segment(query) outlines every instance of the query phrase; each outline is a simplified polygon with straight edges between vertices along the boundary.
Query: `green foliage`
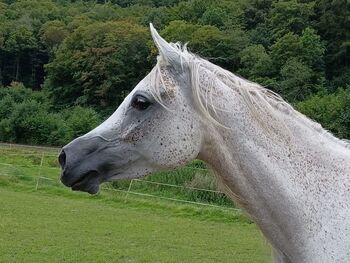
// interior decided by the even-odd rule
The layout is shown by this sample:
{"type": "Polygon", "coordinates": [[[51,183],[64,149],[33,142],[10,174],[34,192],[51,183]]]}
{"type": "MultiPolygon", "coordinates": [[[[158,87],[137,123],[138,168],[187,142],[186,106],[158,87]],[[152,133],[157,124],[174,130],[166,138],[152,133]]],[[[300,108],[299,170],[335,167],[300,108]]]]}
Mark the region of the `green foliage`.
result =
{"type": "Polygon", "coordinates": [[[239,65],[239,52],[248,42],[247,36],[245,36],[243,31],[239,29],[235,29],[223,31],[214,26],[202,26],[185,22],[186,21],[173,21],[161,32],[168,41],[175,41],[188,42],[188,45],[191,50],[195,50],[200,56],[207,58],[215,63],[235,71],[239,65]]]}
{"type": "Polygon", "coordinates": [[[350,44],[350,22],[349,18],[350,14],[350,2],[346,0],[338,0],[334,1],[322,0],[317,0],[315,8],[316,14],[318,19],[315,21],[317,29],[324,40],[327,48],[326,59],[326,72],[330,80],[333,87],[343,86],[349,84],[350,44]]]}
{"type": "Polygon", "coordinates": [[[94,110],[80,107],[76,107],[66,110],[61,113],[56,113],[50,112],[51,105],[47,98],[47,94],[40,92],[31,90],[18,83],[14,83],[11,87],[1,89],[0,96],[0,141],[15,142],[20,143],[33,144],[64,145],[74,138],[83,134],[95,127],[101,122],[99,115],[94,110]]]}
{"type": "Polygon", "coordinates": [[[307,27],[302,33],[300,39],[302,50],[301,54],[300,55],[301,59],[310,67],[316,71],[321,72],[323,72],[324,68],[324,63],[325,47],[319,36],[314,29],[307,27]]]}
{"type": "Polygon", "coordinates": [[[284,35],[289,32],[300,34],[306,27],[310,25],[310,19],[314,14],[314,1],[304,2],[296,0],[285,0],[283,1],[279,1],[273,2],[269,20],[269,23],[274,36],[276,39],[284,35]]]}
{"type": "Polygon", "coordinates": [[[191,39],[193,34],[200,26],[181,20],[177,20],[170,22],[170,24],[160,33],[166,37],[168,41],[173,41],[171,42],[178,41],[184,43],[189,42],[191,39]]]}
{"type": "Polygon", "coordinates": [[[17,53],[24,52],[29,49],[33,49],[35,48],[37,43],[32,31],[28,27],[20,25],[20,26],[13,28],[9,33],[5,41],[4,42],[5,51],[17,53]]]}
{"type": "Polygon", "coordinates": [[[175,14],[177,14],[177,20],[183,20],[195,24],[210,25],[215,26],[221,29],[240,28],[244,26],[242,4],[238,2],[234,1],[216,0],[192,0],[190,1],[182,1],[173,9],[175,14]]]}
{"type": "Polygon", "coordinates": [[[271,47],[271,57],[273,62],[274,72],[276,72],[276,79],[279,81],[275,83],[274,89],[283,95],[288,101],[292,102],[304,100],[310,95],[315,94],[324,88],[324,58],[325,48],[319,37],[314,30],[310,28],[306,28],[300,36],[291,32],[278,39],[271,47]]]}
{"type": "Polygon", "coordinates": [[[111,2],[115,4],[118,4],[119,6],[126,7],[133,5],[145,5],[157,7],[166,6],[166,7],[171,6],[176,4],[181,1],[179,0],[112,0],[111,2]]]}
{"type": "Polygon", "coordinates": [[[56,105],[71,106],[75,104],[84,105],[94,105],[98,107],[108,107],[115,108],[122,100],[127,92],[136,84],[141,76],[145,75],[150,66],[147,59],[149,53],[147,43],[149,36],[145,28],[131,22],[120,21],[104,23],[97,22],[85,27],[80,27],[67,37],[56,53],[55,59],[47,65],[47,69],[48,73],[47,77],[46,88],[50,93],[56,105]]]}
{"type": "Polygon", "coordinates": [[[282,93],[287,100],[292,102],[296,101],[300,101],[306,99],[310,95],[314,93],[317,87],[312,81],[312,70],[306,65],[297,59],[295,58],[291,58],[282,67],[280,72],[282,80],[279,85],[281,85],[277,89],[282,93]]]}
{"type": "Polygon", "coordinates": [[[200,20],[201,23],[205,25],[210,25],[218,27],[223,27],[225,24],[224,19],[225,21],[226,15],[227,15],[223,9],[217,7],[212,9],[207,9],[203,14],[200,20]]]}
{"type": "Polygon", "coordinates": [[[254,45],[244,48],[240,53],[240,59],[242,67],[239,73],[245,77],[254,81],[264,84],[264,78],[271,76],[273,72],[273,67],[272,69],[273,64],[271,58],[264,47],[265,46],[259,45],[254,45]]]}
{"type": "Polygon", "coordinates": [[[250,0],[244,7],[244,18],[247,29],[253,29],[262,25],[266,22],[271,9],[271,6],[273,1],[271,0],[250,0]]]}
{"type": "MultiPolygon", "coordinates": [[[[34,101],[43,109],[37,117],[49,119],[44,129],[56,129],[56,135],[41,134],[53,143],[60,144],[58,137],[63,136],[62,142],[72,136],[80,134],[89,127],[86,123],[72,127],[67,118],[58,113],[54,117],[51,112],[79,106],[92,107],[103,116],[110,114],[135,85],[151,69],[157,52],[150,40],[148,29],[149,22],[153,22],[167,40],[188,43],[190,50],[231,71],[236,72],[279,93],[290,102],[297,103],[326,90],[335,93],[341,87],[347,86],[350,81],[350,58],[349,1],[305,0],[241,0],[237,1],[223,0],[129,0],[95,1],[13,0],[0,2],[0,86],[11,86],[11,90],[0,88],[0,114],[3,140],[16,140],[16,136],[9,127],[11,110],[20,104],[34,101]],[[64,124],[53,128],[52,122],[64,118],[64,124]],[[15,88],[20,83],[36,91],[15,88]]],[[[96,120],[89,112],[80,112],[96,120]]],[[[30,125],[38,125],[36,121],[31,120],[30,125]]],[[[341,125],[347,127],[344,120],[341,125]]]]}
{"type": "Polygon", "coordinates": [[[158,30],[162,29],[172,21],[180,19],[180,18],[177,13],[173,12],[171,9],[164,7],[160,7],[158,8],[152,8],[149,13],[144,15],[141,20],[141,24],[145,26],[146,26],[150,25],[149,24],[151,20],[153,24],[158,30]]]}
{"type": "Polygon", "coordinates": [[[291,58],[295,58],[299,57],[302,52],[302,47],[299,36],[291,32],[289,32],[282,37],[277,40],[271,47],[271,57],[277,70],[283,66],[287,61],[287,60],[291,58]]]}
{"type": "MultiPolygon", "coordinates": [[[[9,97],[15,101],[13,102],[20,103],[26,100],[34,100],[39,102],[43,104],[48,103],[48,101],[47,94],[43,92],[35,91],[25,87],[22,83],[16,82],[12,82],[10,86],[6,88],[0,88],[0,98],[1,100],[8,96],[9,97]]],[[[47,105],[44,107],[48,107],[47,105]]],[[[9,109],[4,109],[7,110],[9,109]]]]}
{"type": "Polygon", "coordinates": [[[70,138],[75,138],[80,136],[86,133],[96,127],[101,123],[101,119],[99,115],[93,109],[89,108],[84,108],[80,106],[77,106],[72,108],[64,110],[62,113],[62,116],[70,130],[70,138]]]}
{"type": "Polygon", "coordinates": [[[0,123],[0,140],[5,141],[11,141],[20,143],[39,144],[59,144],[65,141],[65,135],[67,131],[60,129],[61,127],[65,125],[62,119],[57,115],[48,113],[45,105],[33,100],[29,100],[16,104],[14,104],[11,110],[11,114],[6,118],[2,119],[0,123]],[[60,134],[56,134],[58,130],[60,134]]]}
{"type": "Polygon", "coordinates": [[[66,37],[68,33],[65,25],[62,21],[54,20],[55,21],[49,21],[47,22],[41,27],[40,32],[40,39],[43,44],[52,52],[56,50],[66,37]]]}
{"type": "Polygon", "coordinates": [[[321,124],[327,129],[342,138],[350,138],[350,88],[344,89],[340,89],[337,93],[333,94],[319,94],[312,97],[305,101],[301,102],[297,104],[297,109],[321,124]]]}

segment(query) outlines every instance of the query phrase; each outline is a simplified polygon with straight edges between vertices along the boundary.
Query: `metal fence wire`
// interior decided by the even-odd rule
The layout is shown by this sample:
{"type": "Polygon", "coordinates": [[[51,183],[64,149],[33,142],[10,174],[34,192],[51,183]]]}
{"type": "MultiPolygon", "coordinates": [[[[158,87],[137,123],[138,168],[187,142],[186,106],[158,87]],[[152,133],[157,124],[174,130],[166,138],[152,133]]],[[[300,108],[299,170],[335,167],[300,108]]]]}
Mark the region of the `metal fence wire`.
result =
{"type": "MultiPolygon", "coordinates": [[[[63,187],[63,185],[59,180],[58,176],[60,169],[58,165],[55,167],[45,165],[45,158],[53,158],[56,160],[59,152],[59,148],[39,146],[23,145],[4,143],[0,143],[0,150],[4,151],[0,157],[0,176],[26,178],[35,181],[35,190],[37,191],[43,181],[48,181],[56,183],[58,187],[63,187]],[[41,159],[38,164],[22,164],[6,162],[7,158],[3,159],[4,156],[12,158],[16,156],[25,158],[35,156],[41,159]],[[37,176],[22,174],[23,170],[20,169],[37,169],[37,176]],[[44,175],[44,170],[53,172],[57,171],[57,175],[53,178],[44,175]],[[14,149],[19,150],[24,149],[32,152],[14,153],[14,149]],[[6,167],[12,169],[12,171],[8,172],[2,167],[6,167]]],[[[107,191],[117,192],[125,194],[124,199],[127,202],[129,195],[141,196],[149,198],[153,198],[175,202],[184,203],[202,206],[213,207],[223,209],[235,210],[240,211],[239,209],[232,207],[208,203],[193,201],[177,198],[155,195],[155,194],[140,192],[135,189],[135,185],[139,183],[144,183],[158,186],[196,191],[206,192],[221,195],[225,194],[221,191],[195,187],[158,182],[140,179],[132,179],[126,189],[120,189],[113,187],[109,184],[104,184],[100,190],[107,191]]],[[[190,169],[194,171],[206,171],[206,169],[194,167],[185,167],[185,169],[190,169]]]]}

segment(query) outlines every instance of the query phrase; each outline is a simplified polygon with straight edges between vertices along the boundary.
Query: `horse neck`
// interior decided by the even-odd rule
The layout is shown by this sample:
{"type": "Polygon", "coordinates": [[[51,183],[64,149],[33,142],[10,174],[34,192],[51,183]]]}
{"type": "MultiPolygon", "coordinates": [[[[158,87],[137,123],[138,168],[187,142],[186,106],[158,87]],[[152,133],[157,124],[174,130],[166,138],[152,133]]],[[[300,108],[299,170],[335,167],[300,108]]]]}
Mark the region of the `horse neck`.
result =
{"type": "Polygon", "coordinates": [[[350,188],[350,156],[349,151],[341,147],[333,140],[321,135],[298,119],[297,115],[278,113],[283,120],[283,124],[268,123],[268,118],[261,123],[239,94],[223,89],[221,94],[226,96],[217,96],[214,100],[213,105],[228,105],[225,111],[218,111],[217,116],[218,121],[230,129],[224,128],[211,123],[205,123],[203,129],[207,131],[204,137],[203,148],[199,156],[211,166],[228,192],[259,226],[264,234],[276,249],[286,255],[295,262],[302,262],[301,258],[306,248],[310,248],[309,237],[315,235],[322,225],[320,218],[324,218],[323,213],[329,213],[326,208],[336,205],[331,201],[341,196],[334,193],[350,188]],[[346,186],[341,186],[340,180],[335,178],[341,175],[346,175],[346,186]],[[343,167],[344,160],[348,162],[349,166],[343,167]],[[267,125],[273,126],[271,131],[267,125]]]}

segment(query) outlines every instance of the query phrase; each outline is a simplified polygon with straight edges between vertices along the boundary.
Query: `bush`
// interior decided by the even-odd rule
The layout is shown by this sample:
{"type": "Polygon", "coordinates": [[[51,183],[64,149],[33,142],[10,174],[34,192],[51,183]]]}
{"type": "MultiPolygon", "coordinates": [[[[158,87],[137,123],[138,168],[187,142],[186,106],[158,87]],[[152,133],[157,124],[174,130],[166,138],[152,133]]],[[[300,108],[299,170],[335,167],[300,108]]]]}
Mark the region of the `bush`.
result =
{"type": "Polygon", "coordinates": [[[0,89],[0,141],[31,144],[50,145],[63,145],[75,138],[89,131],[99,124],[101,120],[99,116],[93,109],[80,107],[74,107],[66,110],[60,113],[56,113],[50,112],[51,106],[47,95],[43,92],[35,91],[25,88],[21,83],[14,83],[9,87],[0,89]]]}
{"type": "Polygon", "coordinates": [[[65,110],[62,114],[63,117],[66,121],[66,123],[70,130],[70,136],[71,138],[75,138],[80,136],[88,132],[97,126],[101,123],[101,118],[98,114],[97,112],[90,108],[84,108],[80,106],[78,106],[65,110]]]}
{"type": "Polygon", "coordinates": [[[13,98],[14,97],[8,96],[10,95],[5,95],[0,101],[0,113],[1,119],[3,119],[7,118],[11,115],[12,111],[12,109],[14,106],[15,102],[13,98]]]}
{"type": "Polygon", "coordinates": [[[319,94],[312,97],[305,101],[301,102],[297,104],[297,109],[303,113],[316,121],[320,123],[327,129],[332,132],[336,135],[341,138],[345,138],[350,139],[350,86],[347,90],[341,89],[336,93],[332,94],[319,94]]]}
{"type": "Polygon", "coordinates": [[[63,124],[62,121],[58,115],[46,112],[47,110],[44,105],[36,101],[31,100],[14,105],[13,112],[8,120],[11,128],[12,128],[16,142],[22,143],[37,144],[57,144],[57,141],[53,139],[52,133],[58,130],[58,126],[63,124]]]}
{"type": "Polygon", "coordinates": [[[15,142],[16,138],[14,132],[12,128],[11,121],[8,119],[1,119],[0,122],[0,141],[7,142],[15,142]]]}
{"type": "Polygon", "coordinates": [[[20,103],[27,100],[33,100],[41,103],[46,105],[47,106],[50,104],[48,99],[48,95],[46,92],[42,91],[34,91],[30,89],[25,87],[22,83],[18,82],[12,82],[9,87],[3,88],[0,89],[0,100],[3,100],[5,96],[6,97],[10,97],[16,103],[20,103]]]}

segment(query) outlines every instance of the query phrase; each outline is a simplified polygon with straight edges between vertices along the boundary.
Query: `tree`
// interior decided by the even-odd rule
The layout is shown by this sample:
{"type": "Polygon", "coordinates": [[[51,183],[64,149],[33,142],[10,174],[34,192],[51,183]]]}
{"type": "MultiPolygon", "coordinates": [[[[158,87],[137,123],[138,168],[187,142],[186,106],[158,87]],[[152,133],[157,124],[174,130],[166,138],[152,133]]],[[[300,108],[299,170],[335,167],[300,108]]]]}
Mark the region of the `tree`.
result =
{"type": "Polygon", "coordinates": [[[222,8],[214,7],[215,8],[208,9],[204,12],[202,16],[199,20],[200,20],[201,24],[206,25],[210,25],[215,26],[219,28],[224,26],[227,14],[222,8]]]}
{"type": "Polygon", "coordinates": [[[273,65],[274,71],[280,73],[276,77],[279,83],[277,85],[274,89],[282,93],[291,102],[302,100],[313,94],[314,94],[323,89],[324,83],[324,56],[325,48],[319,37],[314,30],[310,28],[306,28],[300,36],[290,32],[277,40],[275,44],[271,46],[271,57],[273,61],[273,65]]]}
{"type": "Polygon", "coordinates": [[[265,24],[267,18],[271,8],[272,4],[272,0],[252,0],[251,2],[247,4],[244,8],[244,18],[246,26],[247,29],[250,30],[262,25],[263,24],[265,24]]]}
{"type": "Polygon", "coordinates": [[[271,32],[266,25],[267,24],[260,24],[255,28],[247,32],[248,33],[250,38],[250,42],[253,44],[260,44],[264,46],[265,48],[269,48],[271,46],[272,38],[273,40],[271,32]]]}
{"type": "Polygon", "coordinates": [[[101,121],[100,117],[92,108],[73,107],[65,110],[59,113],[55,112],[51,112],[51,104],[46,93],[42,91],[33,91],[23,86],[23,84],[14,82],[10,87],[0,88],[0,141],[27,143],[33,144],[64,145],[73,139],[87,132],[97,126],[101,121]]]}
{"type": "Polygon", "coordinates": [[[300,61],[296,58],[291,58],[285,63],[281,69],[280,73],[281,77],[281,80],[279,84],[278,90],[283,96],[286,99],[290,102],[301,101],[305,99],[311,95],[316,93],[320,90],[317,87],[312,81],[313,72],[309,67],[300,61]]]}
{"type": "Polygon", "coordinates": [[[169,8],[164,7],[160,7],[158,8],[152,8],[149,13],[144,15],[141,20],[142,25],[146,26],[148,27],[150,22],[152,22],[155,27],[159,30],[164,29],[164,27],[170,23],[170,21],[173,21],[181,19],[178,15],[169,8]]]}
{"type": "Polygon", "coordinates": [[[320,36],[317,34],[315,30],[309,27],[307,27],[302,33],[300,40],[302,48],[301,58],[306,64],[314,70],[320,72],[318,73],[324,72],[324,65],[325,45],[321,40],[320,36]]]}
{"type": "Polygon", "coordinates": [[[192,1],[184,2],[180,2],[179,5],[174,8],[174,12],[176,12],[178,17],[182,20],[188,21],[188,22],[192,23],[196,23],[203,15],[211,4],[211,1],[207,0],[190,0],[192,1]]]}
{"type": "Polygon", "coordinates": [[[318,0],[315,7],[318,20],[315,21],[319,33],[326,42],[327,53],[325,58],[326,64],[326,72],[329,79],[333,81],[333,87],[342,86],[349,83],[350,75],[350,21],[349,19],[350,15],[350,2],[346,0],[336,0],[332,1],[324,0],[318,0]]]}
{"type": "Polygon", "coordinates": [[[220,30],[216,27],[207,25],[203,26],[182,21],[173,21],[161,32],[168,41],[177,41],[188,42],[189,48],[198,54],[229,70],[236,71],[239,67],[239,53],[248,42],[248,38],[241,29],[220,30]]]}
{"type": "Polygon", "coordinates": [[[88,132],[98,126],[101,122],[102,121],[100,116],[93,109],[89,108],[84,108],[80,106],[75,106],[77,107],[70,108],[65,110],[61,113],[63,118],[66,120],[66,123],[70,130],[69,133],[69,137],[72,138],[76,138],[88,132]]]}
{"type": "Polygon", "coordinates": [[[19,26],[12,28],[6,37],[4,43],[4,47],[7,52],[14,54],[15,58],[15,71],[14,80],[20,80],[21,64],[21,58],[28,52],[33,49],[36,49],[38,44],[35,37],[34,38],[33,32],[30,28],[24,25],[19,25],[19,26]]]}
{"type": "Polygon", "coordinates": [[[256,81],[261,84],[265,86],[270,82],[270,79],[274,74],[272,66],[272,61],[269,55],[265,49],[262,45],[251,45],[242,50],[239,55],[240,55],[241,67],[238,73],[251,80],[256,81]]]}
{"type": "Polygon", "coordinates": [[[330,94],[321,93],[309,98],[309,99],[304,101],[297,104],[297,109],[311,118],[322,124],[325,128],[336,134],[338,137],[350,139],[350,86],[346,89],[339,89],[336,93],[330,94]]]}
{"type": "Polygon", "coordinates": [[[291,32],[289,32],[277,40],[271,47],[271,57],[273,60],[274,65],[276,69],[276,71],[279,71],[282,66],[286,63],[288,59],[292,58],[299,57],[302,52],[303,48],[299,36],[291,32]]]}
{"type": "Polygon", "coordinates": [[[170,21],[169,25],[162,30],[161,33],[168,41],[174,42],[178,41],[184,43],[191,41],[193,33],[201,26],[194,24],[181,20],[170,21]]]}
{"type": "Polygon", "coordinates": [[[53,20],[55,21],[50,21],[44,24],[41,29],[40,32],[40,37],[41,43],[43,43],[49,51],[53,53],[59,46],[63,41],[67,35],[69,33],[67,32],[65,24],[61,21],[53,20]]]}
{"type": "Polygon", "coordinates": [[[244,26],[244,15],[243,11],[242,4],[236,1],[212,1],[207,4],[207,9],[198,20],[200,24],[216,26],[218,28],[222,30],[237,29],[242,29],[244,26]]]}
{"type": "Polygon", "coordinates": [[[183,20],[187,22],[195,24],[210,25],[214,26],[220,29],[230,29],[235,28],[239,29],[243,28],[243,14],[242,3],[236,1],[210,0],[193,0],[189,1],[182,1],[176,6],[171,9],[175,13],[178,20],[183,20]]]}
{"type": "Polygon", "coordinates": [[[146,73],[150,68],[147,58],[149,53],[149,49],[147,45],[150,36],[145,28],[134,23],[123,21],[116,22],[96,22],[88,26],[80,27],[67,37],[56,53],[55,59],[47,65],[47,71],[48,73],[45,87],[50,93],[56,105],[63,107],[67,105],[93,105],[96,107],[114,109],[122,100],[127,92],[128,93],[146,73]]]}
{"type": "Polygon", "coordinates": [[[305,28],[311,24],[311,18],[314,14],[314,2],[305,3],[297,0],[286,0],[280,1],[273,2],[269,20],[270,27],[272,31],[275,38],[276,39],[281,37],[287,33],[291,32],[296,34],[300,34],[305,28]]]}
{"type": "Polygon", "coordinates": [[[308,27],[302,32],[301,37],[291,32],[287,33],[282,37],[277,40],[271,47],[271,55],[277,68],[280,68],[288,59],[293,58],[297,58],[305,64],[311,68],[319,73],[324,72],[324,61],[325,47],[319,36],[314,29],[308,27]]]}

